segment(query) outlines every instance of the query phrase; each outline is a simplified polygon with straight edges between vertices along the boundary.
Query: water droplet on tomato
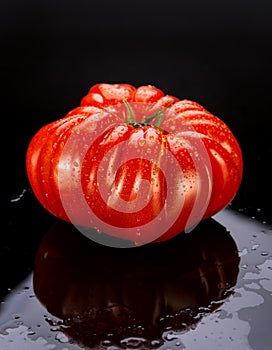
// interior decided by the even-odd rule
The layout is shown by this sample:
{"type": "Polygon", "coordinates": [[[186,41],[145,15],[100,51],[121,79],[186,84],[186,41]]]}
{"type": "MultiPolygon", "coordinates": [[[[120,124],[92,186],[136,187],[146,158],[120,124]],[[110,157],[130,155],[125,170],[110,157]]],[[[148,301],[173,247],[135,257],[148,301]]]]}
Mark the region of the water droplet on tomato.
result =
{"type": "Polygon", "coordinates": [[[146,142],[144,138],[140,138],[138,141],[138,143],[140,146],[144,146],[146,142]]]}
{"type": "Polygon", "coordinates": [[[96,123],[92,123],[88,125],[88,130],[90,131],[94,131],[95,130],[97,126],[96,123]]]}
{"type": "Polygon", "coordinates": [[[140,229],[137,229],[136,232],[136,234],[138,237],[142,235],[141,234],[140,229]]]}

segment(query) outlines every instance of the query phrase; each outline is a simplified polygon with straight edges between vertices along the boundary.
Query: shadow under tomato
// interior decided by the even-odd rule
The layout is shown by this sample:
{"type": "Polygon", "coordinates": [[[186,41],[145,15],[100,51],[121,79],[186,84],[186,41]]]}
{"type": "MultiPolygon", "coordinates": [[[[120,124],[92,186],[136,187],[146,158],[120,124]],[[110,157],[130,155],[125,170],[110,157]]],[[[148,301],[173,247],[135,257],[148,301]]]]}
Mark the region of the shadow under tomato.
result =
{"type": "Polygon", "coordinates": [[[94,346],[105,340],[117,345],[123,339],[129,337],[143,337],[147,340],[162,339],[163,332],[168,329],[184,332],[196,326],[203,316],[217,309],[231,292],[231,288],[235,285],[239,268],[239,258],[236,244],[227,230],[212,218],[201,223],[190,234],[182,234],[166,242],[145,245],[141,247],[124,249],[103,246],[89,240],[68,223],[57,221],[46,234],[36,254],[33,281],[36,296],[52,315],[61,319],[58,323],[59,329],[66,333],[72,341],[88,346],[94,346]]]}

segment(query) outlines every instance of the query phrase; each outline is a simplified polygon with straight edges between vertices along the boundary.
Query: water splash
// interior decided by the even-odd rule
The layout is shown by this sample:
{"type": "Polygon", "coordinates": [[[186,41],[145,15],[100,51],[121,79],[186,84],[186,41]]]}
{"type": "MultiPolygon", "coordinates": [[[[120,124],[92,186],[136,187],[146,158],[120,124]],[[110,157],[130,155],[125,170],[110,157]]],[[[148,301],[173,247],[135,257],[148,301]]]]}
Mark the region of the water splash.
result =
{"type": "Polygon", "coordinates": [[[23,189],[20,194],[19,194],[16,196],[11,198],[10,201],[12,203],[18,202],[18,201],[22,200],[29,191],[28,189],[23,189]]]}

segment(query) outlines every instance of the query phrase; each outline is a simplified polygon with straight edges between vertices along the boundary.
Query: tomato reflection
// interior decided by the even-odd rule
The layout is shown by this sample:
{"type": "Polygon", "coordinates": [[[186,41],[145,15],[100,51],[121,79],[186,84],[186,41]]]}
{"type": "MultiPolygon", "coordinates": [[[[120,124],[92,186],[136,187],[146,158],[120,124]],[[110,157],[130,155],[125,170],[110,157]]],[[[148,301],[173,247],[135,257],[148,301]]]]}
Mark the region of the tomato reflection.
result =
{"type": "Polygon", "coordinates": [[[172,329],[184,332],[196,325],[203,315],[216,309],[231,292],[231,288],[235,285],[238,273],[239,258],[235,242],[223,226],[211,219],[199,224],[191,233],[179,235],[170,241],[126,249],[103,246],[89,240],[78,232],[71,224],[57,221],[46,234],[36,254],[34,274],[34,290],[38,298],[51,314],[60,319],[59,326],[73,341],[92,347],[104,339],[117,343],[126,337],[135,336],[151,339],[161,338],[164,329],[172,329]]]}

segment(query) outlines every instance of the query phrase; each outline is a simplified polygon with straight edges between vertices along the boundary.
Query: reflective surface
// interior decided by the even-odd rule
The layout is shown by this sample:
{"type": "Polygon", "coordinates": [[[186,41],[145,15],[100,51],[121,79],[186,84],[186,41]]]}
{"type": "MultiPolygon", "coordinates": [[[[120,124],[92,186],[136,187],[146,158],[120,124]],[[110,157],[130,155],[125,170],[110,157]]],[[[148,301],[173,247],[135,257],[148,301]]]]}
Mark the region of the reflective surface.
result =
{"type": "Polygon", "coordinates": [[[36,252],[33,272],[4,298],[1,305],[0,321],[1,325],[0,349],[16,350],[21,343],[27,349],[110,349],[190,349],[194,347],[204,349],[269,349],[272,339],[270,330],[272,299],[272,233],[271,226],[262,224],[230,209],[225,209],[213,218],[202,223],[190,234],[182,235],[171,241],[139,248],[119,249],[100,246],[84,237],[70,225],[59,221],[53,223],[43,237],[36,252]]]}

